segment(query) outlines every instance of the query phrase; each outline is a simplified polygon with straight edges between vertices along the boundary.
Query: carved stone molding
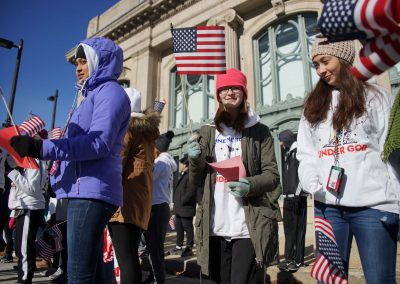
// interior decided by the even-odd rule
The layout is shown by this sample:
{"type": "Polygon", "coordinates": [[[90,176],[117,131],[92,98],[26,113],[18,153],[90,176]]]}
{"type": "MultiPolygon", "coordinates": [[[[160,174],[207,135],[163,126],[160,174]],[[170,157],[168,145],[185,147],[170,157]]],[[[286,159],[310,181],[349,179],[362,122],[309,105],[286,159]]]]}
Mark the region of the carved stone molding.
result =
{"type": "Polygon", "coordinates": [[[219,14],[208,20],[207,25],[212,26],[217,25],[226,27],[225,28],[226,55],[226,64],[227,68],[240,68],[239,51],[239,46],[238,33],[239,29],[243,26],[244,21],[237,13],[234,9],[229,9],[223,13],[219,14]]]}
{"type": "Polygon", "coordinates": [[[274,12],[276,16],[280,16],[285,14],[285,7],[284,0],[271,0],[271,3],[274,10],[274,12]]]}
{"type": "Polygon", "coordinates": [[[214,25],[220,25],[227,24],[236,30],[240,27],[243,26],[244,21],[243,20],[237,13],[234,9],[230,9],[221,14],[216,16],[208,20],[207,25],[211,26],[214,25]]]}

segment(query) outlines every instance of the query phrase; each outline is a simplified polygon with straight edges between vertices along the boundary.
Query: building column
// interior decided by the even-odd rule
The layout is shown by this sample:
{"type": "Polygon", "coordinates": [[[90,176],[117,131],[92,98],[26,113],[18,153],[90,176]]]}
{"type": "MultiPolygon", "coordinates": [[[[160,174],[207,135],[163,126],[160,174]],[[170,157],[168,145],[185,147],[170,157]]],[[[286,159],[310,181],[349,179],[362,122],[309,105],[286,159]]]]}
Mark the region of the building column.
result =
{"type": "Polygon", "coordinates": [[[208,26],[225,26],[226,62],[227,68],[235,68],[240,69],[239,39],[238,34],[244,23],[243,19],[237,14],[235,10],[229,9],[223,13],[212,18],[207,22],[208,26]]]}

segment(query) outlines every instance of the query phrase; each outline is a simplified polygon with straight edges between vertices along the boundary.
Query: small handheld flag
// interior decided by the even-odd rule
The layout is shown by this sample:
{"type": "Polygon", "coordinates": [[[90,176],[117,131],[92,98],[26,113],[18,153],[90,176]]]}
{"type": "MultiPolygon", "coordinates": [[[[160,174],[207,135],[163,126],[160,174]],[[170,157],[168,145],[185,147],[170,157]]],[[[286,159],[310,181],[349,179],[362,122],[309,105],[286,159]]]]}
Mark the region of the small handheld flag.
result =
{"type": "Polygon", "coordinates": [[[25,121],[21,124],[19,128],[28,135],[31,136],[32,136],[44,128],[45,124],[43,120],[38,116],[33,114],[31,114],[29,119],[25,121]]]}
{"type": "Polygon", "coordinates": [[[315,229],[317,250],[319,255],[315,261],[313,266],[311,270],[311,276],[319,281],[326,283],[337,283],[344,284],[348,283],[347,277],[336,241],[332,226],[326,219],[319,217],[315,217],[315,229]]]}

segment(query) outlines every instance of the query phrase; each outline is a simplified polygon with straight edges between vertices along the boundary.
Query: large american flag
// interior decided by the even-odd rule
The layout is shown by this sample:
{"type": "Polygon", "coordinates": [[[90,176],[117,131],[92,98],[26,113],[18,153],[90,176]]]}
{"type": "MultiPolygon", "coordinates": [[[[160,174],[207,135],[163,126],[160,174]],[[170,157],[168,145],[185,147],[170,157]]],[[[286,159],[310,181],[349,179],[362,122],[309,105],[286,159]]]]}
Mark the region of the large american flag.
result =
{"type": "Polygon", "coordinates": [[[317,250],[319,254],[311,270],[311,276],[324,283],[335,284],[333,283],[343,284],[348,283],[346,274],[340,254],[336,241],[334,233],[331,225],[326,219],[319,217],[315,217],[315,229],[317,250]]]}
{"type": "Polygon", "coordinates": [[[196,27],[171,29],[173,40],[173,51],[175,56],[177,69],[177,74],[189,74],[193,75],[204,74],[221,74],[226,73],[225,42],[225,34],[224,27],[218,26],[200,26],[196,27]]]}
{"type": "Polygon", "coordinates": [[[19,126],[20,130],[21,130],[27,134],[27,135],[32,136],[44,128],[45,124],[43,120],[38,116],[33,114],[31,114],[29,119],[25,121],[19,126]]]}
{"type": "Polygon", "coordinates": [[[360,54],[360,60],[352,70],[352,73],[358,78],[362,80],[366,80],[385,71],[400,61],[400,1],[396,0],[326,0],[318,24],[321,31],[330,41],[335,41],[361,39],[368,40],[360,54]]]}

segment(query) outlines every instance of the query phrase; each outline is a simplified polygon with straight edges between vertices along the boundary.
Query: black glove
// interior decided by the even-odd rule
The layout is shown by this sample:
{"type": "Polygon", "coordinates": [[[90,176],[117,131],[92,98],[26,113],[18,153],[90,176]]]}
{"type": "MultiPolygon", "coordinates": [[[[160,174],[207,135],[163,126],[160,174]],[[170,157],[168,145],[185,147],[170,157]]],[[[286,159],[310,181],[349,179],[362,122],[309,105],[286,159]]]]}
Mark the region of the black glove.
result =
{"type": "Polygon", "coordinates": [[[31,157],[41,159],[42,155],[42,144],[43,144],[42,140],[38,140],[33,138],[29,136],[15,136],[10,139],[10,144],[18,154],[22,157],[31,157]]]}

